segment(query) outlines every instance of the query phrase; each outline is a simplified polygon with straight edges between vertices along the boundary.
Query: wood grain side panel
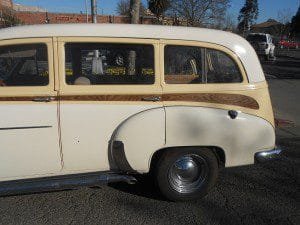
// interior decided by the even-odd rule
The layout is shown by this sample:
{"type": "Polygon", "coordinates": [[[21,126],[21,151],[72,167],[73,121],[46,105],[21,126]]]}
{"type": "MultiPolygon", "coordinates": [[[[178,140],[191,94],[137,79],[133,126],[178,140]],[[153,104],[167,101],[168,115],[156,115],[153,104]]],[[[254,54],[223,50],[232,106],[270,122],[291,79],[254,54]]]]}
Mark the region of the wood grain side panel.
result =
{"type": "Polygon", "coordinates": [[[155,96],[158,96],[156,95],[78,95],[74,96],[60,96],[60,100],[65,101],[143,101],[143,97],[144,98],[155,96]]]}
{"type": "Polygon", "coordinates": [[[257,101],[253,98],[248,96],[236,94],[226,94],[206,93],[201,93],[197,94],[164,94],[162,100],[165,101],[180,101],[195,102],[199,102],[212,103],[219,104],[232,105],[239,106],[252,109],[259,109],[259,105],[257,101]]]}
{"type": "MultiPolygon", "coordinates": [[[[0,101],[13,101],[11,102],[16,101],[34,101],[34,99],[43,97],[45,96],[20,96],[16,97],[0,97],[0,101]]],[[[55,96],[54,96],[52,97],[54,101],[59,99],[55,96]]]]}
{"type": "MultiPolygon", "coordinates": [[[[57,101],[59,99],[62,101],[126,101],[145,101],[145,99],[153,97],[161,97],[160,101],[183,102],[200,102],[220,104],[233,105],[253,109],[259,109],[259,105],[257,101],[253,98],[248,96],[238,94],[206,93],[197,93],[195,94],[163,94],[162,96],[156,95],[78,95],[54,97],[53,101],[57,101]]],[[[40,96],[34,97],[0,97],[0,101],[32,101],[40,96]]]]}

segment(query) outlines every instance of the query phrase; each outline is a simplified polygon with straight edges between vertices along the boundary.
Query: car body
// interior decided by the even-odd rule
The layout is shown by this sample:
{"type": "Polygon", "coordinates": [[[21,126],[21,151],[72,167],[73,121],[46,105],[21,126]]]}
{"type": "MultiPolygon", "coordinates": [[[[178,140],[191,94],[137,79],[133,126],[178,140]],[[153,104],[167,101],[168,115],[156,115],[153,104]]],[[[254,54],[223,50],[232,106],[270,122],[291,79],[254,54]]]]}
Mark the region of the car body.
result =
{"type": "Polygon", "coordinates": [[[274,58],[275,54],[275,46],[273,43],[273,42],[272,38],[270,34],[260,33],[250,33],[247,37],[247,39],[251,44],[254,48],[258,55],[263,57],[267,60],[271,59],[269,58],[274,58]]]}
{"type": "Polygon", "coordinates": [[[278,42],[278,46],[283,49],[284,48],[293,48],[298,49],[300,45],[300,43],[298,42],[287,40],[281,40],[278,42]]]}
{"type": "Polygon", "coordinates": [[[134,174],[153,173],[161,192],[170,200],[189,200],[205,194],[215,183],[219,167],[228,167],[254,164],[255,154],[271,156],[279,152],[273,150],[275,146],[274,120],[268,88],[259,60],[254,50],[246,40],[232,33],[207,29],[144,25],[70,24],[68,25],[39,25],[0,29],[0,114],[2,119],[0,123],[0,194],[7,194],[67,188],[80,185],[90,185],[101,182],[125,181],[129,183],[134,182],[134,174]]]}

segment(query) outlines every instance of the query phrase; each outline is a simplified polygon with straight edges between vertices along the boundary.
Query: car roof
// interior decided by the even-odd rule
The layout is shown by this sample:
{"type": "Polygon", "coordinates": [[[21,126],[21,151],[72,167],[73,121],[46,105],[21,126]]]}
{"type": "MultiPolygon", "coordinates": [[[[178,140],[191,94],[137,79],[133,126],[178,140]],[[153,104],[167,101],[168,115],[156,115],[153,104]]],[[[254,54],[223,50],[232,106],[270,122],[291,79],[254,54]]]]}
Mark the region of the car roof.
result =
{"type": "Polygon", "coordinates": [[[118,24],[44,24],[42,25],[38,25],[20,26],[2,29],[0,29],[0,39],[24,38],[33,37],[48,37],[59,36],[63,37],[70,36],[88,36],[92,37],[97,36],[105,37],[142,38],[169,39],[196,40],[203,41],[203,39],[208,40],[206,37],[212,38],[212,42],[224,45],[228,42],[227,38],[236,39],[242,39],[241,37],[232,33],[218,30],[202,28],[171,26],[149,25],[118,24]]]}
{"type": "Polygon", "coordinates": [[[251,77],[249,75],[249,81],[256,82],[265,80],[264,75],[261,69],[255,69],[252,63],[259,63],[255,52],[250,44],[245,39],[238,35],[228,32],[218,30],[202,28],[183,27],[173,26],[150,25],[114,24],[45,24],[43,25],[36,25],[22,26],[0,29],[0,40],[27,38],[50,37],[101,37],[136,38],[166,39],[181,40],[198,41],[217,44],[223,46],[237,54],[240,58],[247,72],[253,74],[251,77]]]}

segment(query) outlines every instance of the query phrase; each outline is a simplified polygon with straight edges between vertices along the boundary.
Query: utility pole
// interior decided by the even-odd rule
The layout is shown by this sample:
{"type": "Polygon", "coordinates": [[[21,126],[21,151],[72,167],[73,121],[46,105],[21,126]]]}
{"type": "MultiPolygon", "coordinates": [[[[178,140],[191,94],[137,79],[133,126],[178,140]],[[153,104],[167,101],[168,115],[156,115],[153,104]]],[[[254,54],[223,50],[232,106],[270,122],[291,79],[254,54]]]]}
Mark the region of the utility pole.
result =
{"type": "Polygon", "coordinates": [[[85,0],[85,4],[86,18],[86,23],[88,23],[88,0],[85,0]]]}
{"type": "Polygon", "coordinates": [[[91,0],[91,7],[92,21],[93,23],[97,23],[97,0],[91,0]]]}

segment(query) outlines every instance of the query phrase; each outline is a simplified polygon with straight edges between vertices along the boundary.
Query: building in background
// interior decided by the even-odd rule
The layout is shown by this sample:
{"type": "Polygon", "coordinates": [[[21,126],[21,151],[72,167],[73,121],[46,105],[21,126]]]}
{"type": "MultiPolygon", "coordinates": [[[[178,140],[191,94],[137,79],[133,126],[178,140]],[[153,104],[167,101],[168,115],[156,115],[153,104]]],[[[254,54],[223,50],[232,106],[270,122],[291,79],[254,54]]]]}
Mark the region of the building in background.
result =
{"type": "Polygon", "coordinates": [[[284,26],[285,25],[273,19],[270,19],[265,22],[257,24],[252,25],[251,30],[251,32],[256,33],[265,33],[270,34],[273,36],[280,36],[282,32],[284,26]]]}
{"type": "Polygon", "coordinates": [[[41,8],[36,6],[29,6],[18,4],[13,4],[13,10],[17,11],[18,12],[46,12],[46,9],[41,8]]]}
{"type": "MultiPolygon", "coordinates": [[[[87,15],[78,13],[79,14],[73,13],[60,13],[46,12],[42,12],[30,11],[32,12],[24,11],[16,11],[15,13],[18,19],[20,19],[24,25],[39,24],[43,24],[48,23],[52,24],[71,23],[82,23],[91,22],[91,17],[92,16],[88,15],[88,22],[86,16],[87,15]]],[[[97,19],[98,23],[130,23],[130,17],[128,16],[101,15],[100,15],[97,15],[97,19]]],[[[154,24],[157,18],[153,17],[146,16],[140,18],[142,24],[154,24]]]]}
{"type": "MultiPolygon", "coordinates": [[[[36,6],[29,6],[18,4],[14,4],[12,0],[0,0],[0,6],[4,4],[4,7],[9,9],[22,25],[44,24],[48,23],[52,24],[71,23],[84,23],[91,22],[91,15],[86,16],[86,14],[82,13],[63,13],[47,12],[47,10],[36,6]]],[[[185,24],[186,21],[179,18],[174,19],[170,17],[165,17],[162,21],[158,21],[156,17],[148,10],[147,10],[144,16],[140,16],[140,24],[155,24],[176,25],[185,24]]],[[[130,16],[98,15],[97,18],[98,23],[130,23],[130,16]]],[[[1,7],[0,9],[0,28],[1,26],[1,7]]]]}

